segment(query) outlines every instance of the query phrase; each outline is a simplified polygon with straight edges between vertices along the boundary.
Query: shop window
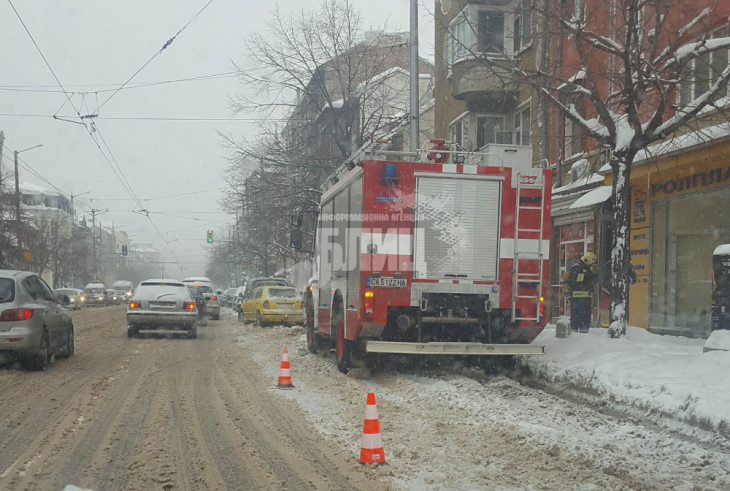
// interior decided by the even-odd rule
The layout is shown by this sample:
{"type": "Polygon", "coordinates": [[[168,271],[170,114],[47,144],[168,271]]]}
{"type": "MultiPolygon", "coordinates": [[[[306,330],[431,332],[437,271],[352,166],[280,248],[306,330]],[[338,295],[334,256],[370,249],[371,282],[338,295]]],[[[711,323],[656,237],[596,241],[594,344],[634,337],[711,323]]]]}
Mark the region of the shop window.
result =
{"type": "Polygon", "coordinates": [[[692,333],[710,330],[712,252],[718,245],[730,242],[730,190],[718,190],[652,202],[651,276],[650,305],[650,326],[658,328],[685,329],[692,333]]]}

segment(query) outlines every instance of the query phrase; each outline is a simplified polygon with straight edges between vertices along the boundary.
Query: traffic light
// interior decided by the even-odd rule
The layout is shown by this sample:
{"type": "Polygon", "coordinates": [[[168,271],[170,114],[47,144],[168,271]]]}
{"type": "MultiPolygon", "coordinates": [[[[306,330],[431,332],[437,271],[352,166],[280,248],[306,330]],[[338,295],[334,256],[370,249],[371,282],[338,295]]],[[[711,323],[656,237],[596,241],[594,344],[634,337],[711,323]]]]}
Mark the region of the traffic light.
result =
{"type": "Polygon", "coordinates": [[[213,243],[213,232],[212,230],[208,230],[207,233],[207,243],[213,243]]]}
{"type": "Polygon", "coordinates": [[[126,244],[123,244],[121,247],[121,255],[125,257],[128,256],[128,248],[126,244]]]}

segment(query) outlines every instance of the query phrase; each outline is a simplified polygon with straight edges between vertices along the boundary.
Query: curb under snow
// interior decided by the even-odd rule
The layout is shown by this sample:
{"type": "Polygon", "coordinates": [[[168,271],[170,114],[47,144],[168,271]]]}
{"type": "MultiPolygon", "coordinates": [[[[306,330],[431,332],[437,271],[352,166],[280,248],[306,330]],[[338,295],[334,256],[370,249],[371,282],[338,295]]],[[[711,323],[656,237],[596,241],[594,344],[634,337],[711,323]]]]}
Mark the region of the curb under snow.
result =
{"type": "Polygon", "coordinates": [[[560,383],[570,389],[602,398],[613,404],[621,404],[635,407],[653,414],[659,414],[730,438],[730,364],[730,352],[719,351],[703,353],[703,340],[697,340],[652,334],[640,328],[629,328],[628,339],[610,339],[604,329],[593,329],[587,334],[574,333],[566,339],[556,338],[554,326],[548,326],[533,343],[546,346],[546,356],[522,357],[522,363],[528,367],[534,376],[550,383],[560,383]]]}

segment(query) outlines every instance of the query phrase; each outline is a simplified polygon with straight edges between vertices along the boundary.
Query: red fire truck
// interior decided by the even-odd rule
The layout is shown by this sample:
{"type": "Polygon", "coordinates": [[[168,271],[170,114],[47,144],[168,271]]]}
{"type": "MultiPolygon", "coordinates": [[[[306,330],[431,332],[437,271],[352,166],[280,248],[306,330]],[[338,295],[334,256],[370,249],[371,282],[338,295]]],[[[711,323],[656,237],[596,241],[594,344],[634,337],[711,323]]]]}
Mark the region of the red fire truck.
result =
{"type": "Polygon", "coordinates": [[[510,166],[479,165],[479,155],[451,153],[442,141],[434,141],[441,151],[428,154],[432,161],[403,161],[403,155],[415,155],[378,150],[377,145],[363,151],[333,174],[323,188],[316,237],[315,264],[319,276],[306,297],[308,349],[314,353],[327,342],[334,342],[338,368],[342,371],[365,364],[371,353],[411,354],[488,355],[543,354],[543,347],[530,344],[547,323],[542,304],[548,289],[547,274],[549,254],[551,172],[528,163],[510,166]]]}

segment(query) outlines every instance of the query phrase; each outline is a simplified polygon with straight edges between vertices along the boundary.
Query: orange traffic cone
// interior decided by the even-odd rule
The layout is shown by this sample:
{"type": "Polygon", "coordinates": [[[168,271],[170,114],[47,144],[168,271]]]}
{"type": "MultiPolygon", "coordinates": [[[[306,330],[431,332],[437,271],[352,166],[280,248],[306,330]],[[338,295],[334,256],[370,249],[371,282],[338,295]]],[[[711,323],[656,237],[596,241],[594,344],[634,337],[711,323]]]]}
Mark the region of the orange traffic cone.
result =
{"type": "Polygon", "coordinates": [[[290,366],[288,356],[288,349],[284,345],[282,356],[279,379],[277,387],[281,389],[293,389],[294,387],[292,383],[290,372],[290,366]]]}
{"type": "Polygon", "coordinates": [[[367,393],[367,401],[361,447],[360,464],[380,464],[385,463],[384,452],[374,392],[367,393]]]}

